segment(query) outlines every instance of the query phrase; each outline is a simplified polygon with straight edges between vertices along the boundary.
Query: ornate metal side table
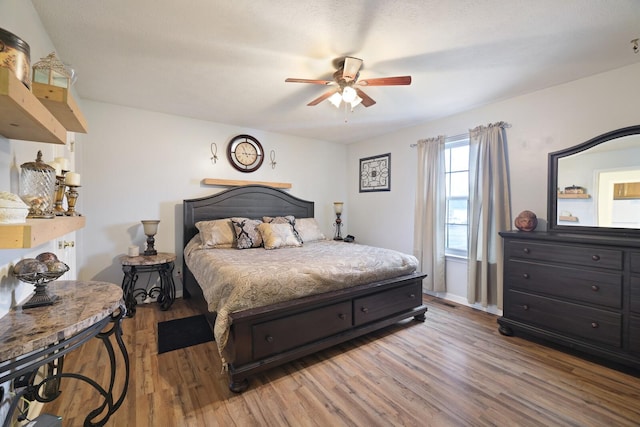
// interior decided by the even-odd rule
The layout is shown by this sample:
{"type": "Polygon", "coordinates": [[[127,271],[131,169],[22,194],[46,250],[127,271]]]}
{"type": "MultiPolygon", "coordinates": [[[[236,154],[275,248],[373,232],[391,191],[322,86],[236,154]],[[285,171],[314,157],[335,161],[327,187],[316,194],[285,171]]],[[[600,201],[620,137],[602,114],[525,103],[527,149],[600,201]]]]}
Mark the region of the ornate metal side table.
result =
{"type": "Polygon", "coordinates": [[[175,299],[175,284],[173,278],[174,263],[176,258],[175,254],[169,253],[158,253],[155,255],[141,255],[132,257],[126,256],[121,257],[121,262],[124,275],[122,285],[127,312],[127,316],[132,317],[135,315],[138,296],[143,299],[157,297],[157,302],[159,303],[162,310],[167,310],[173,303],[175,299]],[[156,271],[159,275],[160,281],[160,286],[155,286],[150,289],[142,288],[136,288],[136,284],[138,277],[138,273],[152,273],[156,271]]]}
{"type": "Polygon", "coordinates": [[[41,402],[51,402],[65,391],[59,386],[62,380],[70,379],[81,380],[93,387],[100,394],[101,399],[85,418],[84,426],[103,426],[122,404],[127,393],[130,367],[129,358],[122,336],[121,322],[125,311],[120,286],[111,283],[94,281],[54,281],[48,286],[58,297],[53,304],[30,308],[23,311],[20,307],[11,310],[0,319],[0,390],[1,400],[7,399],[11,402],[3,426],[12,425],[17,406],[22,397],[41,402]],[[100,384],[99,379],[92,379],[77,373],[63,371],[64,356],[82,345],[94,337],[102,341],[110,362],[109,385],[100,384]],[[124,375],[116,375],[117,362],[123,362],[125,370],[124,375]],[[14,384],[13,394],[9,396],[8,384],[14,384]],[[117,345],[120,355],[116,352],[112,340],[117,345]]]}

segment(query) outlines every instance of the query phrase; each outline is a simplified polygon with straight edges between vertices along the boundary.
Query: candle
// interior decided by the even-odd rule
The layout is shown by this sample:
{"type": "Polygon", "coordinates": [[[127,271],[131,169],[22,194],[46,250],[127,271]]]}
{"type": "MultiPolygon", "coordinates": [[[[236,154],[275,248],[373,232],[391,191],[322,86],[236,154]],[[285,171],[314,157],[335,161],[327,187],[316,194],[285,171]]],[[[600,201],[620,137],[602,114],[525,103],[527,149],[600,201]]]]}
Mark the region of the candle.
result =
{"type": "Polygon", "coordinates": [[[128,256],[132,257],[139,256],[139,247],[137,246],[129,246],[128,251],[128,256]]]}
{"type": "Polygon", "coordinates": [[[75,172],[68,172],[65,176],[65,184],[69,186],[79,186],[80,184],[80,174],[79,174],[75,172]]]}
{"type": "Polygon", "coordinates": [[[54,161],[50,161],[52,162],[48,162],[47,164],[55,169],[56,176],[62,176],[62,170],[61,166],[58,162],[54,161]]]}
{"type": "Polygon", "coordinates": [[[64,157],[57,157],[53,160],[58,163],[63,171],[68,171],[69,169],[69,159],[68,159],[64,157]]]}

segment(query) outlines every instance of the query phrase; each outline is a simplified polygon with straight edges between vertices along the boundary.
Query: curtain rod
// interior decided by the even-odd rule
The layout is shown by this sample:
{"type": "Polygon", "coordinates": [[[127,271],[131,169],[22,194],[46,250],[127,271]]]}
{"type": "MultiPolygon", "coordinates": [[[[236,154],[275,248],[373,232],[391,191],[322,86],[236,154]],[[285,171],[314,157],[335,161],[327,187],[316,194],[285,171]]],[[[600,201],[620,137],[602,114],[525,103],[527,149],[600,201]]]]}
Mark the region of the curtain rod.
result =
{"type": "MultiPolygon", "coordinates": [[[[445,142],[450,141],[448,142],[458,140],[468,138],[469,134],[470,133],[462,133],[464,134],[453,135],[455,136],[450,136],[445,138],[445,142]]],[[[414,148],[417,147],[418,144],[416,143],[412,143],[414,144],[410,144],[410,148],[414,148]]]]}
{"type": "MultiPolygon", "coordinates": [[[[445,138],[445,142],[451,142],[456,140],[468,138],[469,136],[469,132],[461,134],[460,134],[448,137],[445,138]]],[[[500,125],[504,128],[510,128],[511,124],[504,122],[497,122],[496,125],[500,125]]],[[[418,144],[416,143],[412,143],[414,144],[410,144],[410,148],[416,148],[418,144]]]]}

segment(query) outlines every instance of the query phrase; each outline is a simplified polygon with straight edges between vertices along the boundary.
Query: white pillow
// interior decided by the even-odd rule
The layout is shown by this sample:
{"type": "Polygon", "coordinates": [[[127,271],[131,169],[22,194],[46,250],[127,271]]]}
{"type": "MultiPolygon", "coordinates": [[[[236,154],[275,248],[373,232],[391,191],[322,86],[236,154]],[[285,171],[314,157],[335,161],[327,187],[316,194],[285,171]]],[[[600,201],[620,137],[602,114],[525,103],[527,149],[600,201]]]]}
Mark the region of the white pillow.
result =
{"type": "Polygon", "coordinates": [[[297,218],[295,224],[295,228],[300,236],[303,242],[309,242],[319,240],[325,240],[326,236],[322,232],[315,218],[297,218]]]}
{"type": "Polygon", "coordinates": [[[292,226],[288,224],[261,223],[257,228],[261,235],[265,249],[275,249],[285,247],[297,247],[302,246],[302,244],[295,234],[292,226]]]}
{"type": "Polygon", "coordinates": [[[235,233],[230,218],[215,220],[207,221],[198,221],[195,225],[200,234],[203,248],[231,248],[235,246],[235,233]]]}

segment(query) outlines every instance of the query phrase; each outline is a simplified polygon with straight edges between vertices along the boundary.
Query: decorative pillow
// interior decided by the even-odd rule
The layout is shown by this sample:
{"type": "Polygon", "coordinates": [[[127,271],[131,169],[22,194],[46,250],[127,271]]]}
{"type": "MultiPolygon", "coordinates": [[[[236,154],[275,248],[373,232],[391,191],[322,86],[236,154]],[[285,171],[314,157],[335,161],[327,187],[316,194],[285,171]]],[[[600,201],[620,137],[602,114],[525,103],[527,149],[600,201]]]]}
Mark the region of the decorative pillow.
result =
{"type": "Polygon", "coordinates": [[[262,222],[258,220],[254,220],[246,218],[233,217],[231,221],[233,225],[238,249],[243,249],[259,247],[262,245],[262,238],[260,233],[257,228],[262,222]]]}
{"type": "Polygon", "coordinates": [[[235,232],[230,219],[228,218],[209,221],[200,221],[195,224],[200,234],[203,248],[229,248],[234,247],[235,239],[235,232]]]}
{"type": "Polygon", "coordinates": [[[257,227],[262,237],[265,249],[275,249],[285,247],[296,247],[303,246],[299,239],[295,236],[293,227],[289,224],[262,223],[257,227]]]}
{"type": "Polygon", "coordinates": [[[325,240],[326,236],[322,233],[318,224],[315,218],[298,218],[295,222],[295,228],[301,238],[303,242],[309,242],[319,240],[325,240]]]}
{"type": "Polygon", "coordinates": [[[288,216],[272,217],[263,217],[263,222],[273,224],[288,224],[292,227],[294,235],[298,240],[301,245],[305,241],[301,237],[296,229],[296,218],[292,215],[286,215],[288,216]]]}

